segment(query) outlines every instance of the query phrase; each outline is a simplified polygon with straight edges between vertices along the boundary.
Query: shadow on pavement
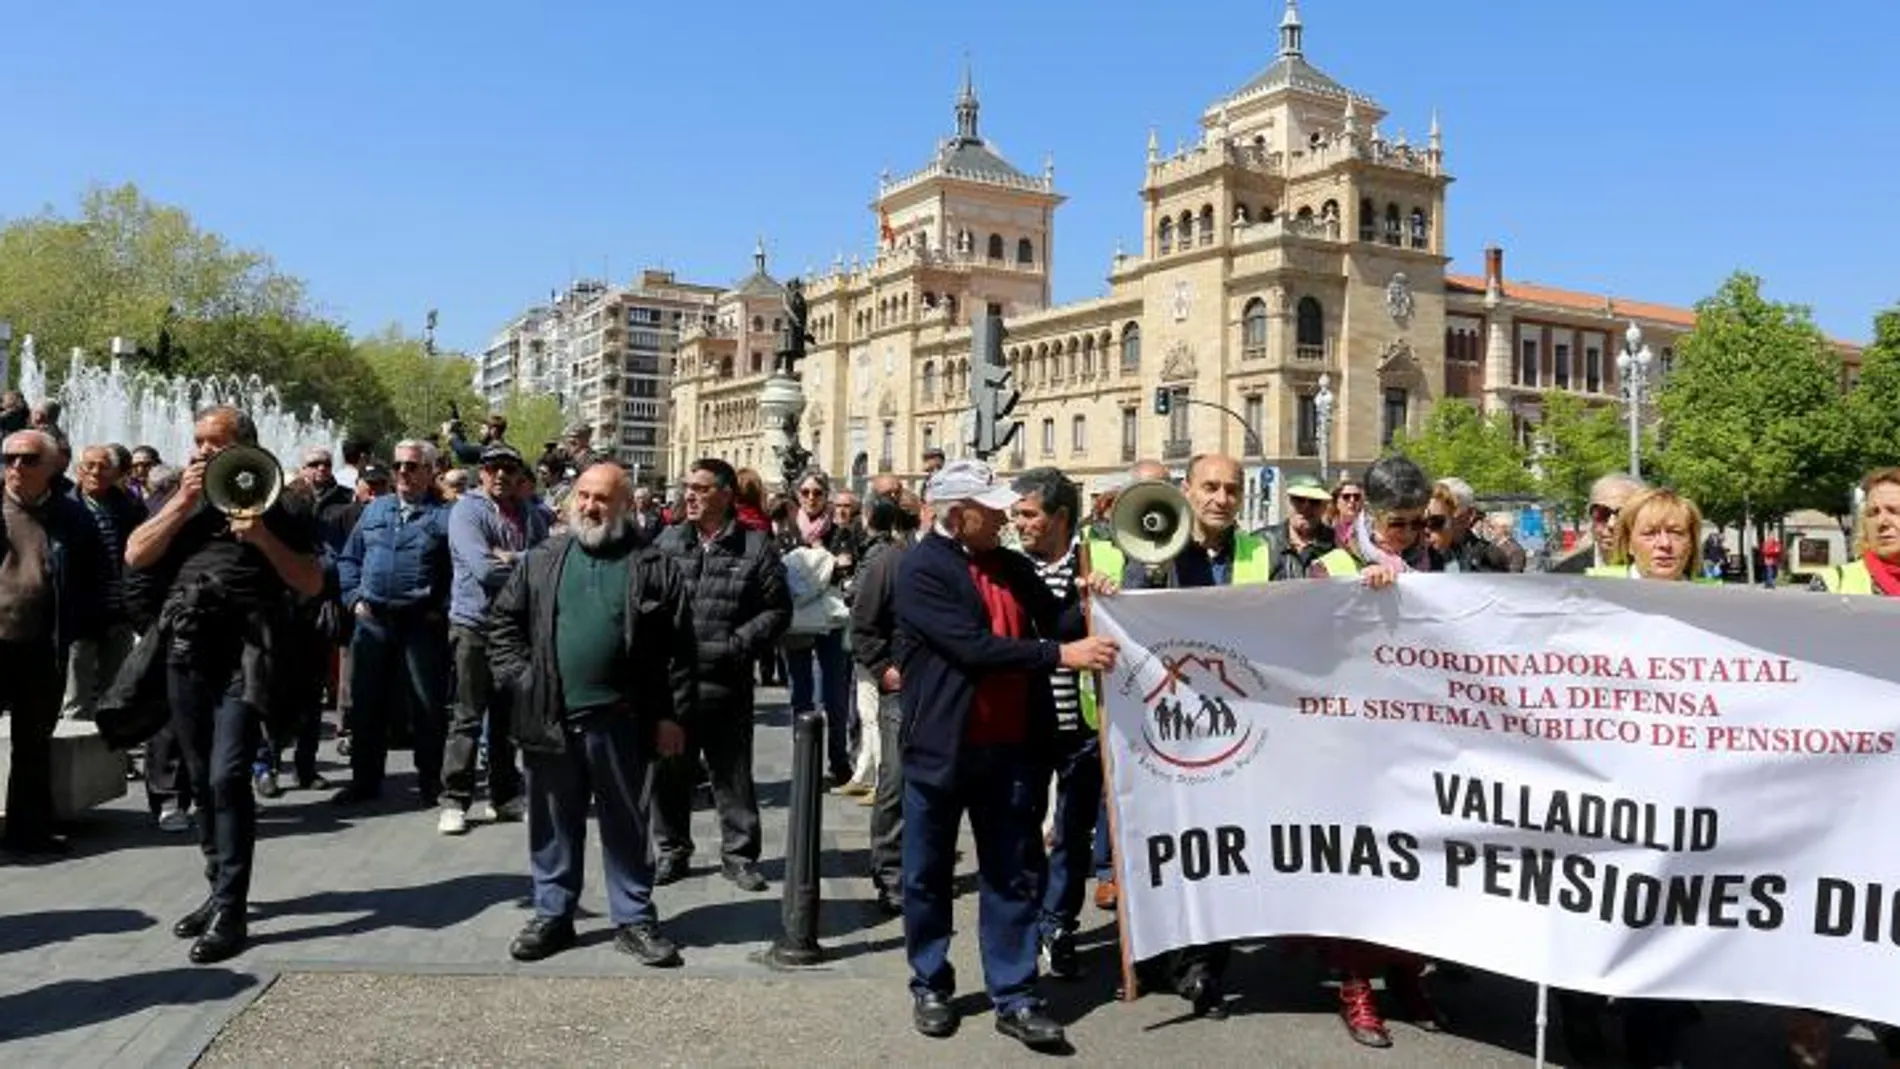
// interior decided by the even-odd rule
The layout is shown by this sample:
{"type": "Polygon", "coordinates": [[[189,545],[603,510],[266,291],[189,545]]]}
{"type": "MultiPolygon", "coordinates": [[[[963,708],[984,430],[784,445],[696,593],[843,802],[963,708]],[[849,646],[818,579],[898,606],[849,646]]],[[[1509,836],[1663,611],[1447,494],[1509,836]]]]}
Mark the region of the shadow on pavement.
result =
{"type": "MultiPolygon", "coordinates": [[[[703,946],[770,944],[783,933],[781,889],[775,886],[774,892],[743,901],[708,904],[688,909],[663,921],[667,933],[682,946],[703,946]]],[[[852,900],[824,903],[819,910],[818,938],[836,958],[852,957],[902,944],[901,937],[872,943],[859,940],[833,948],[828,945],[881,925],[886,919],[867,902],[852,900]]]]}
{"type": "Polygon", "coordinates": [[[289,900],[252,904],[252,920],[270,920],[299,915],[356,914],[361,916],[312,927],[252,934],[251,944],[259,945],[361,934],[395,928],[441,930],[466,922],[499,902],[526,903],[531,888],[529,877],[524,874],[490,874],[460,876],[433,884],[365,890],[320,892],[289,900]]]}
{"type": "Polygon", "coordinates": [[[89,935],[126,933],[149,928],[157,922],[155,917],[137,910],[110,908],[54,910],[8,916],[0,926],[0,955],[63,942],[89,935]]]}
{"type": "Polygon", "coordinates": [[[122,1018],[156,1006],[179,1006],[224,1001],[258,984],[257,977],[224,969],[174,968],[97,980],[63,980],[15,994],[0,997],[0,1040],[13,1040],[54,1034],[122,1018]]]}

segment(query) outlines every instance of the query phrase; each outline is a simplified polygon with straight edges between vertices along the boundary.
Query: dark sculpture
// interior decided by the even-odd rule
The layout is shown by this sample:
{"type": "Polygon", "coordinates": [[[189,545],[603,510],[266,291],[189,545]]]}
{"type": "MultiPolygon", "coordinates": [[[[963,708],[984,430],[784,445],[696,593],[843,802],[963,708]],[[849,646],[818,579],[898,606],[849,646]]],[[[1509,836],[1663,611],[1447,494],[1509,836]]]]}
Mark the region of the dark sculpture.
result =
{"type": "Polygon", "coordinates": [[[789,490],[795,488],[806,472],[812,453],[798,442],[799,416],[795,413],[787,412],[780,423],[787,442],[780,450],[780,460],[783,485],[789,490]]]}
{"type": "Polygon", "coordinates": [[[808,308],[801,279],[793,278],[785,286],[784,308],[787,314],[787,324],[775,361],[774,372],[798,378],[798,363],[807,357],[806,344],[816,340],[808,331],[808,308]]]}

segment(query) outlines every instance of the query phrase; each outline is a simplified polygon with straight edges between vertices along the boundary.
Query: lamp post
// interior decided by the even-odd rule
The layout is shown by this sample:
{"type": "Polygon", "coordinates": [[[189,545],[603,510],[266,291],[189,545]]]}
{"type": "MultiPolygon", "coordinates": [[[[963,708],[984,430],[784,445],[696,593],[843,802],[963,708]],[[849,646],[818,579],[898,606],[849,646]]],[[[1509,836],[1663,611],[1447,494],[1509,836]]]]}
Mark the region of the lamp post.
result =
{"type": "Polygon", "coordinates": [[[1330,375],[1323,373],[1319,376],[1317,392],[1314,397],[1320,471],[1320,477],[1323,483],[1329,480],[1330,436],[1335,399],[1330,387],[1330,375]]]}
{"type": "Polygon", "coordinates": [[[12,327],[10,321],[0,318],[0,391],[5,389],[9,380],[12,327]]]}
{"type": "Polygon", "coordinates": [[[1618,356],[1616,362],[1626,399],[1629,431],[1629,473],[1634,478],[1641,479],[1640,458],[1640,435],[1642,398],[1653,357],[1643,338],[1641,328],[1633,321],[1625,333],[1623,350],[1618,356]]]}

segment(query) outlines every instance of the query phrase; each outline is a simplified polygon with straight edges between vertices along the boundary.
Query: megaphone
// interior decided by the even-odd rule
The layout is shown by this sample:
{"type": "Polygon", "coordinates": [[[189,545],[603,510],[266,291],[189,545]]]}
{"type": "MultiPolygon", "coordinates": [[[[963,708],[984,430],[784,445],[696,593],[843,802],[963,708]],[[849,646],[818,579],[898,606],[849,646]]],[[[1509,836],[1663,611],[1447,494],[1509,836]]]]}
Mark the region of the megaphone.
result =
{"type": "Polygon", "coordinates": [[[237,445],[217,453],[206,465],[204,473],[204,488],[206,499],[212,506],[232,518],[233,522],[247,524],[260,516],[274,504],[282,490],[284,480],[281,465],[271,453],[255,446],[237,445]]]}
{"type": "Polygon", "coordinates": [[[1127,558],[1151,568],[1157,568],[1170,562],[1186,548],[1192,532],[1192,512],[1184,492],[1166,480],[1149,479],[1134,483],[1119,494],[1110,516],[1111,536],[1113,542],[1127,558]]]}

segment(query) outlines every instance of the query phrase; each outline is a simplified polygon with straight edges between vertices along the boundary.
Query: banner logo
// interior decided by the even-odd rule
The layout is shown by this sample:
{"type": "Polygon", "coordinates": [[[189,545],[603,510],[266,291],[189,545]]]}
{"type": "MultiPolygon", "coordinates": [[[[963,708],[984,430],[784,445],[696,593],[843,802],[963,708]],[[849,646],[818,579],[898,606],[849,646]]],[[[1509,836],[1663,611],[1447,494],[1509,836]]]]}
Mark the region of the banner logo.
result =
{"type": "Polygon", "coordinates": [[[1266,726],[1255,717],[1256,704],[1266,690],[1265,681],[1244,655],[1223,647],[1197,642],[1166,642],[1150,648],[1151,656],[1129,674],[1123,692],[1139,699],[1144,711],[1140,762],[1152,774],[1174,782],[1204,782],[1244,767],[1257,755],[1266,738],[1266,726]]]}

